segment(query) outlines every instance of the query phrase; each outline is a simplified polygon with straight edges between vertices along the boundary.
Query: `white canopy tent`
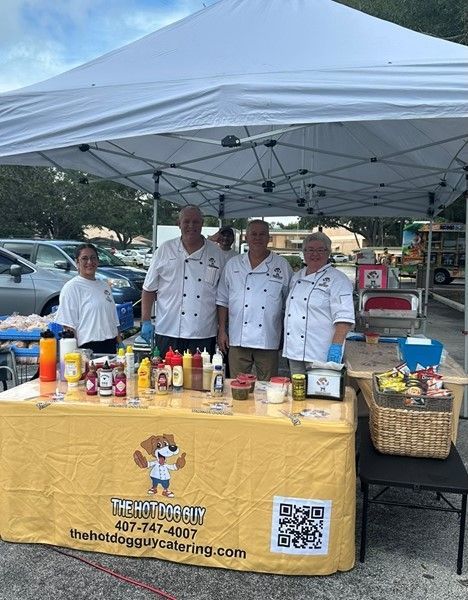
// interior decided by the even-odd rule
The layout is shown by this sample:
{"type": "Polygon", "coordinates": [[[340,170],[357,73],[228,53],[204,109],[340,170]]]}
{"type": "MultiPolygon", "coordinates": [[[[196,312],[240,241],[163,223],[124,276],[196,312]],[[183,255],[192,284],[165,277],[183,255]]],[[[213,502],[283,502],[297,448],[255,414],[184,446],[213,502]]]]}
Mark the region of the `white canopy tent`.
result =
{"type": "Polygon", "coordinates": [[[85,170],[89,178],[106,178],[154,193],[156,178],[162,197],[180,204],[199,204],[205,213],[227,217],[254,215],[302,215],[307,213],[346,216],[429,216],[458,197],[465,187],[464,168],[468,161],[468,48],[414,32],[326,0],[222,0],[208,8],[75,69],[38,84],[0,95],[0,163],[53,166],[85,170]]]}
{"type": "MultiPolygon", "coordinates": [[[[432,217],[465,191],[468,160],[468,48],[414,32],[327,0],[222,0],[208,8],[68,72],[38,84],[0,95],[0,163],[45,166],[86,171],[88,183],[103,178],[141,189],[180,204],[198,204],[205,213],[221,217],[307,215],[432,217]]],[[[464,360],[468,368],[468,335],[464,360]]]]}

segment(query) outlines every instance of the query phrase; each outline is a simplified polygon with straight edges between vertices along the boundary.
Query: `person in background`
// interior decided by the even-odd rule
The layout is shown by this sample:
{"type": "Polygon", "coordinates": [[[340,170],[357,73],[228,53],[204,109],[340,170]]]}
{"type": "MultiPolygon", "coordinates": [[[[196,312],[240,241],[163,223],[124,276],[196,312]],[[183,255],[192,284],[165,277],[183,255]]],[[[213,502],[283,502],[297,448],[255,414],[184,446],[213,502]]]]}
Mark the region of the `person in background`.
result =
{"type": "Polygon", "coordinates": [[[250,373],[255,365],[258,380],[268,380],[278,372],[278,350],[280,345],[284,304],[292,271],[286,259],[268,250],[269,234],[269,223],[259,220],[253,220],[247,225],[246,238],[249,245],[248,253],[236,256],[228,261],[219,286],[217,298],[219,326],[218,343],[222,352],[229,350],[229,364],[231,376],[235,376],[239,373],[250,373]],[[229,328],[226,334],[227,320],[229,328]]]}
{"type": "Polygon", "coordinates": [[[118,329],[119,323],[115,304],[109,284],[104,280],[95,278],[98,265],[98,256],[96,247],[90,243],[83,243],[76,248],[75,257],[78,273],[74,278],[65,283],[60,294],[59,306],[54,320],[65,328],[74,332],[79,348],[90,348],[94,353],[107,354],[115,354],[117,347],[123,347],[122,340],[118,329]]]}
{"type": "Polygon", "coordinates": [[[231,227],[227,226],[222,226],[218,232],[208,238],[209,239],[218,244],[223,251],[226,257],[226,261],[238,254],[235,249],[232,249],[232,244],[234,243],[235,237],[234,231],[231,227]]]}
{"type": "Polygon", "coordinates": [[[284,321],[284,339],[283,356],[289,359],[291,374],[304,373],[310,361],[332,362],[341,363],[345,338],[355,321],[352,283],[344,273],[330,264],[329,259],[331,248],[331,240],[323,232],[315,232],[304,239],[303,250],[306,266],[293,275],[287,300],[284,321]]]}
{"type": "Polygon", "coordinates": [[[380,258],[380,264],[385,265],[387,265],[391,264],[391,256],[388,251],[388,248],[385,247],[383,251],[383,253],[380,258]]]}
{"type": "Polygon", "coordinates": [[[189,205],[183,208],[179,214],[179,227],[181,231],[181,237],[166,241],[159,247],[152,259],[144,282],[142,296],[141,335],[150,345],[153,337],[153,327],[151,321],[152,310],[156,298],[155,342],[163,355],[168,351],[169,345],[183,353],[187,348],[194,352],[205,347],[210,354],[215,354],[217,329],[216,292],[226,259],[220,247],[212,241],[205,239],[201,233],[203,222],[203,215],[198,207],[189,205]]]}

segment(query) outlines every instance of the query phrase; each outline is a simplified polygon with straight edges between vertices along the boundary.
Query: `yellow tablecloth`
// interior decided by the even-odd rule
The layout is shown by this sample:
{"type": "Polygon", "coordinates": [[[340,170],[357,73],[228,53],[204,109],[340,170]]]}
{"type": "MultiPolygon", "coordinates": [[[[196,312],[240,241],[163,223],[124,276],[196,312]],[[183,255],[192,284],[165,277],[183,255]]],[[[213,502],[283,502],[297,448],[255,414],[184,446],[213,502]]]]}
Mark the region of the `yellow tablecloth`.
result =
{"type": "MultiPolygon", "coordinates": [[[[372,396],[372,373],[377,372],[384,372],[399,364],[399,360],[397,356],[397,344],[391,343],[368,344],[360,341],[347,341],[345,348],[345,361],[347,369],[347,373],[356,389],[360,389],[368,405],[372,396]]],[[[439,371],[443,376],[445,386],[453,392],[452,440],[455,444],[457,438],[459,418],[463,397],[464,387],[468,382],[468,377],[461,366],[447,353],[444,363],[440,366],[439,371]]]]}
{"type": "Polygon", "coordinates": [[[355,393],[349,388],[344,402],[318,400],[277,405],[266,404],[261,392],[251,401],[233,401],[229,393],[215,405],[212,397],[199,391],[163,396],[140,393],[139,400],[87,397],[80,388],[67,394],[63,402],[50,398],[55,386],[34,381],[0,394],[0,536],[7,541],[50,544],[122,555],[153,557],[198,565],[283,574],[326,574],[353,568],[355,555],[354,535],[355,527],[355,393]],[[145,461],[154,461],[147,467],[137,465],[133,457],[137,449],[145,461]],[[309,408],[308,417],[298,414],[309,408]]]}

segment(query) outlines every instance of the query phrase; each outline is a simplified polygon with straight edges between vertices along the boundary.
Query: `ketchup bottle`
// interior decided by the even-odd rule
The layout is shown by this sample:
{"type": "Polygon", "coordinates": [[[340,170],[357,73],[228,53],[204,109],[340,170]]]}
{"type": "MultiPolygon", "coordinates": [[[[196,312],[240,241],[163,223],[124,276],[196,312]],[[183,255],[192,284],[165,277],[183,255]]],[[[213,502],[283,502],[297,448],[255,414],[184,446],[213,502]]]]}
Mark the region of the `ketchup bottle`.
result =
{"type": "Polygon", "coordinates": [[[203,390],[203,358],[201,353],[197,347],[196,353],[192,357],[192,389],[197,390],[203,390]]]}

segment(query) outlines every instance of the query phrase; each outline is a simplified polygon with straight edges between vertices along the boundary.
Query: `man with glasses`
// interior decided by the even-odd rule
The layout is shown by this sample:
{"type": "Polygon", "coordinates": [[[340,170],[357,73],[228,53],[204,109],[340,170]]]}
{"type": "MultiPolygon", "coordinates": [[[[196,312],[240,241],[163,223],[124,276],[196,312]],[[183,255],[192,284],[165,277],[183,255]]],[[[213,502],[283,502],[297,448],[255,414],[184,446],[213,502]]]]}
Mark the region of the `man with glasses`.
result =
{"type": "Polygon", "coordinates": [[[331,250],[331,240],[323,232],[315,232],[304,239],[303,246],[304,260],[307,265],[293,276],[287,301],[284,322],[284,339],[283,356],[289,359],[291,374],[305,373],[309,362],[314,361],[341,363],[344,343],[347,334],[355,322],[352,283],[344,273],[333,267],[329,261],[331,250]]]}
{"type": "Polygon", "coordinates": [[[234,377],[239,373],[250,373],[255,365],[258,380],[268,380],[273,376],[277,375],[284,305],[292,272],[290,265],[284,258],[268,250],[269,234],[269,223],[259,220],[253,220],[247,225],[246,240],[249,246],[248,253],[236,256],[228,261],[218,289],[217,299],[219,324],[218,343],[223,353],[229,349],[229,361],[230,373],[234,377]],[[226,324],[228,320],[228,333],[226,333],[226,324]]]}

